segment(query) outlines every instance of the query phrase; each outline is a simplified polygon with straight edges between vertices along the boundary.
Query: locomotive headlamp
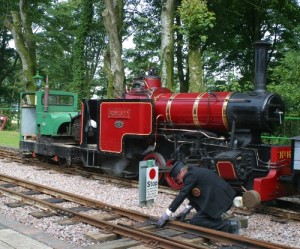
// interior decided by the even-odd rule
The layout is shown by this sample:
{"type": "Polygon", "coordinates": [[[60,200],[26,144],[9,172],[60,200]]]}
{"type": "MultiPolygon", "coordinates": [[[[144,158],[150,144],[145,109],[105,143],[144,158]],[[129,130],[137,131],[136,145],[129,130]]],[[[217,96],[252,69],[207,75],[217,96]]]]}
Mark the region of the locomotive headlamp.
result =
{"type": "Polygon", "coordinates": [[[44,77],[43,78],[40,74],[39,76],[39,71],[37,71],[37,73],[34,77],[33,75],[33,79],[37,87],[40,88],[42,84],[44,77]]]}

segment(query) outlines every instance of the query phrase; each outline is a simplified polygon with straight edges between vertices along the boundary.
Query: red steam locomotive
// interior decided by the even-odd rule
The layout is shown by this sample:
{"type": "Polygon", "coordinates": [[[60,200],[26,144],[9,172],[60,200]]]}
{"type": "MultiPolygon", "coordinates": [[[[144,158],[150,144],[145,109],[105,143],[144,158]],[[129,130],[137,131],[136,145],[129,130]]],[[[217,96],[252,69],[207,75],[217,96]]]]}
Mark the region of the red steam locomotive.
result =
{"type": "MultiPolygon", "coordinates": [[[[261,140],[262,132],[272,132],[281,125],[284,117],[284,105],[280,96],[266,91],[266,65],[268,42],[256,42],[255,47],[255,90],[249,93],[227,92],[175,93],[161,86],[160,78],[151,72],[146,76],[136,79],[131,89],[125,93],[121,99],[98,100],[92,99],[83,100],[80,115],[72,119],[71,125],[73,136],[79,145],[72,148],[72,152],[65,152],[66,158],[69,163],[73,160],[73,155],[77,155],[85,166],[98,168],[109,174],[130,178],[137,177],[139,161],[143,160],[154,159],[160,168],[160,182],[166,181],[168,185],[176,189],[181,187],[169,176],[168,171],[172,160],[181,160],[188,164],[208,168],[216,172],[233,186],[239,192],[247,194],[248,206],[261,201],[266,201],[293,194],[299,187],[300,177],[293,169],[293,164],[291,159],[296,157],[291,150],[291,146],[282,146],[263,144],[261,140]]],[[[42,153],[34,144],[35,152],[42,153]]],[[[62,151],[56,148],[52,151],[62,151]]],[[[46,151],[45,144],[42,151],[46,151]]]]}
{"type": "Polygon", "coordinates": [[[293,176],[291,161],[291,146],[279,146],[263,144],[261,140],[261,132],[271,132],[281,125],[284,117],[284,105],[279,95],[266,92],[266,64],[268,43],[262,42],[257,42],[255,52],[255,90],[250,93],[223,92],[185,93],[173,93],[168,89],[161,86],[160,77],[150,74],[136,80],[131,90],[125,93],[122,99],[106,100],[85,100],[82,104],[80,143],[83,157],[83,161],[86,166],[99,167],[112,173],[126,177],[136,176],[138,162],[142,160],[155,159],[161,170],[160,179],[165,181],[172,187],[176,189],[181,188],[168,174],[166,169],[172,160],[182,160],[186,163],[208,168],[215,171],[239,191],[255,190],[254,195],[250,199],[266,201],[291,194],[295,188],[286,178],[293,176]],[[92,126],[90,121],[94,121],[96,125],[92,126]]]}

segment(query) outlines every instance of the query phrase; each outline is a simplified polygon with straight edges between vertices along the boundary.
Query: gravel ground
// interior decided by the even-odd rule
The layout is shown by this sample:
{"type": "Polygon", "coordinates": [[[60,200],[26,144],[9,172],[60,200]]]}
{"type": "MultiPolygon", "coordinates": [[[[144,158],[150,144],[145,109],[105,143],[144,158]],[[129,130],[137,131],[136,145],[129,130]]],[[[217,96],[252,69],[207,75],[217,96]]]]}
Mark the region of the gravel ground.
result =
{"type": "MultiPolygon", "coordinates": [[[[16,177],[37,183],[49,186],[97,200],[113,205],[125,208],[129,208],[146,214],[159,217],[166,209],[175,196],[161,193],[160,192],[152,207],[139,207],[139,193],[138,189],[130,188],[120,188],[111,184],[78,176],[63,175],[51,170],[40,170],[35,167],[25,166],[15,163],[9,163],[0,158],[0,174],[3,174],[16,177]]],[[[56,217],[37,219],[27,215],[28,213],[36,211],[35,208],[28,206],[20,208],[9,208],[4,204],[11,201],[6,197],[0,197],[0,213],[10,218],[20,221],[28,226],[32,226],[51,234],[56,237],[83,247],[94,243],[86,239],[84,233],[97,232],[97,229],[81,223],[71,226],[61,226],[52,221],[56,221],[62,218],[56,217]]],[[[281,224],[273,221],[271,216],[255,214],[248,217],[248,228],[240,230],[240,235],[291,246],[293,248],[300,248],[300,222],[289,221],[287,224],[281,224]]],[[[180,212],[180,207],[176,213],[180,212]]]]}

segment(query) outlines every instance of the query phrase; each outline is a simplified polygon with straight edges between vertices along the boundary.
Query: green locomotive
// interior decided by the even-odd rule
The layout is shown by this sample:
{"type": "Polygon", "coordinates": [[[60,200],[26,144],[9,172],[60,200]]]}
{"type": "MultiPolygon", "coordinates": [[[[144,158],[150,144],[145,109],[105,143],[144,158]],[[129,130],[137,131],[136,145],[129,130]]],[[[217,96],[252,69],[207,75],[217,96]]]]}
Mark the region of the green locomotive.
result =
{"type": "Polygon", "coordinates": [[[27,92],[22,92],[20,108],[21,113],[20,146],[20,152],[24,155],[32,155],[36,157],[42,162],[50,159],[55,161],[62,165],[71,165],[72,161],[78,157],[78,150],[74,139],[74,135],[76,124],[79,130],[79,114],[77,106],[78,104],[78,94],[61,91],[48,91],[45,88],[45,91],[27,92]]]}

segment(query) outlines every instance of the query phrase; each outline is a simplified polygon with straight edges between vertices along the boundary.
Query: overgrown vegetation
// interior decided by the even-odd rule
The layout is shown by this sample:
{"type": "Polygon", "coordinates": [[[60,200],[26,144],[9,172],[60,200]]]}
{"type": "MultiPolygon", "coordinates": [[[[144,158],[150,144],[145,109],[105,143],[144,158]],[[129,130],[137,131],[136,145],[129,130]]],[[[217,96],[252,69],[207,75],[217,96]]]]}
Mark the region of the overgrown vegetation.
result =
{"type": "Polygon", "coordinates": [[[3,146],[17,148],[19,147],[19,132],[15,131],[9,131],[3,130],[5,131],[0,131],[0,145],[3,146]]]}
{"type": "Polygon", "coordinates": [[[271,43],[268,61],[268,91],[280,93],[286,104],[286,115],[300,115],[299,53],[300,49],[300,6],[297,0],[284,1],[273,0],[267,1],[255,0],[251,1],[227,0],[214,1],[196,0],[191,1],[183,0],[126,0],[114,1],[114,6],[119,14],[117,32],[112,32],[122,41],[127,40],[126,46],[121,47],[121,56],[105,60],[116,49],[107,49],[111,39],[108,34],[110,29],[105,29],[103,14],[112,3],[107,0],[78,0],[74,1],[38,0],[12,0],[0,2],[0,108],[10,108],[18,102],[18,91],[29,90],[30,78],[39,72],[45,79],[48,74],[50,89],[61,90],[72,90],[80,94],[80,98],[90,95],[100,98],[107,98],[109,90],[124,89],[119,84],[129,83],[133,77],[150,68],[157,68],[158,72],[162,71],[162,37],[166,37],[166,33],[161,24],[163,9],[175,1],[175,7],[168,11],[170,17],[174,18],[173,24],[174,50],[170,50],[172,60],[172,90],[186,92],[191,90],[190,86],[192,70],[196,73],[202,72],[203,89],[210,91],[248,91],[253,89],[254,69],[253,42],[263,39],[271,43]],[[127,79],[116,85],[108,85],[108,75],[104,68],[105,63],[112,70],[123,59],[127,79]],[[193,46],[199,68],[188,63],[192,56],[193,46]],[[25,72],[27,68],[31,68],[30,74],[25,72]],[[24,41],[23,46],[17,41],[24,41]],[[14,38],[15,46],[11,46],[14,38]]]}

